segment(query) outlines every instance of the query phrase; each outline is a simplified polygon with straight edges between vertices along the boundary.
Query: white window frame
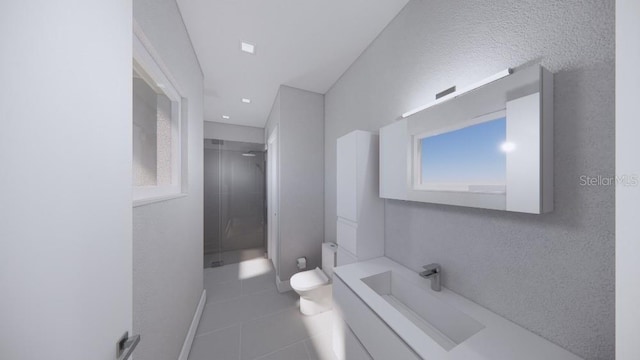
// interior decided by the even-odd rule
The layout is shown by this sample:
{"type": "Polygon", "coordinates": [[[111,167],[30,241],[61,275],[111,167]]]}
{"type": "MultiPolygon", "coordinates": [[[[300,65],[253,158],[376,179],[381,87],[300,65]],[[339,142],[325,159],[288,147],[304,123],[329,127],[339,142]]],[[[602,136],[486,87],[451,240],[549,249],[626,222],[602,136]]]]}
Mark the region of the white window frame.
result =
{"type": "Polygon", "coordinates": [[[506,191],[506,179],[504,184],[452,183],[432,183],[426,184],[422,183],[421,141],[426,138],[454,131],[475,125],[506,117],[506,109],[502,109],[485,115],[479,116],[463,122],[447,127],[421,133],[413,136],[412,157],[412,186],[414,190],[429,191],[475,192],[476,193],[493,193],[504,194],[506,191]]]}
{"type": "Polygon", "coordinates": [[[186,196],[183,186],[183,156],[184,152],[183,141],[183,121],[186,121],[183,107],[186,102],[176,88],[170,74],[144,36],[138,32],[134,32],[133,43],[133,68],[139,70],[151,79],[144,79],[154,82],[156,86],[160,87],[171,102],[171,128],[172,132],[171,141],[172,152],[171,157],[171,184],[162,186],[133,186],[133,203],[134,207],[184,196],[186,196]]]}

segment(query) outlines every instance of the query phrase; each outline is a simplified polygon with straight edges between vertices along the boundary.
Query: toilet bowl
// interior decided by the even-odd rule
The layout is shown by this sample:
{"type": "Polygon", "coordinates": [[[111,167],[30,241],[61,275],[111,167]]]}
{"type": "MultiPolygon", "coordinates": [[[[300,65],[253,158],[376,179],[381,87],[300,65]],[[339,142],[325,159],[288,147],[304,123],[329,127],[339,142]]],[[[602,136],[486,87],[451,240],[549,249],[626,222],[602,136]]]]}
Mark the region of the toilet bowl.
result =
{"type": "Polygon", "coordinates": [[[292,276],[290,280],[290,284],[294,291],[300,295],[300,310],[303,315],[313,315],[332,309],[332,291],[331,278],[336,261],[336,255],[337,245],[333,243],[322,243],[322,269],[318,268],[298,273],[292,276]]]}

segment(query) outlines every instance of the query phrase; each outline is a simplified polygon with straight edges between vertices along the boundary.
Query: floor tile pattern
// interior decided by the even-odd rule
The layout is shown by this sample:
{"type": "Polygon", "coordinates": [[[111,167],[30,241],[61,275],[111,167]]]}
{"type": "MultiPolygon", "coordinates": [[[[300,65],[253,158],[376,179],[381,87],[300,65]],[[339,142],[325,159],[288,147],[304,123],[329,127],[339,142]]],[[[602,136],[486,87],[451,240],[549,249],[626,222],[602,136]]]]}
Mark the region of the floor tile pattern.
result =
{"type": "Polygon", "coordinates": [[[331,348],[331,311],[313,316],[305,316],[300,313],[298,306],[299,298],[295,292],[278,293],[275,284],[275,273],[270,260],[259,257],[254,257],[237,263],[204,270],[204,280],[207,293],[207,301],[188,360],[335,360],[331,348]]]}

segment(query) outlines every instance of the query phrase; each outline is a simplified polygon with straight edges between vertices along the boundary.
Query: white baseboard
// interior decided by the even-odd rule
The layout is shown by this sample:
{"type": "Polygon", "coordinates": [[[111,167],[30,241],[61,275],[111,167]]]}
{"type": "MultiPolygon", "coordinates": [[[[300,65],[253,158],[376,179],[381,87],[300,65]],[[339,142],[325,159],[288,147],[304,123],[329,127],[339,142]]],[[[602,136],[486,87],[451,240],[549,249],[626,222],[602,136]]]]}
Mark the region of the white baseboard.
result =
{"type": "Polygon", "coordinates": [[[201,317],[206,301],[206,290],[203,290],[200,301],[198,305],[188,332],[183,344],[178,360],[188,360],[189,353],[191,349],[201,317]]]}
{"type": "Polygon", "coordinates": [[[276,278],[276,283],[278,292],[281,293],[287,292],[293,290],[290,284],[290,280],[282,281],[280,279],[278,275],[276,278]]]}

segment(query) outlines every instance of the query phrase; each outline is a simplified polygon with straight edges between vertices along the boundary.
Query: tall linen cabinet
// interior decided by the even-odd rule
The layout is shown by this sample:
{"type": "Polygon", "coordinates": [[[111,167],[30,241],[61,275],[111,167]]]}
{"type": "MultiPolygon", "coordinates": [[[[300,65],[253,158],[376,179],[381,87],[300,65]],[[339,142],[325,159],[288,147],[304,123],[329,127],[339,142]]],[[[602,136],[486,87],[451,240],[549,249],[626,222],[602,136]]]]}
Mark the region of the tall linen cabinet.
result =
{"type": "Polygon", "coordinates": [[[337,266],[384,256],[384,200],[379,197],[379,136],[365,131],[357,130],[340,137],[337,141],[337,240],[338,245],[337,266]]]}

